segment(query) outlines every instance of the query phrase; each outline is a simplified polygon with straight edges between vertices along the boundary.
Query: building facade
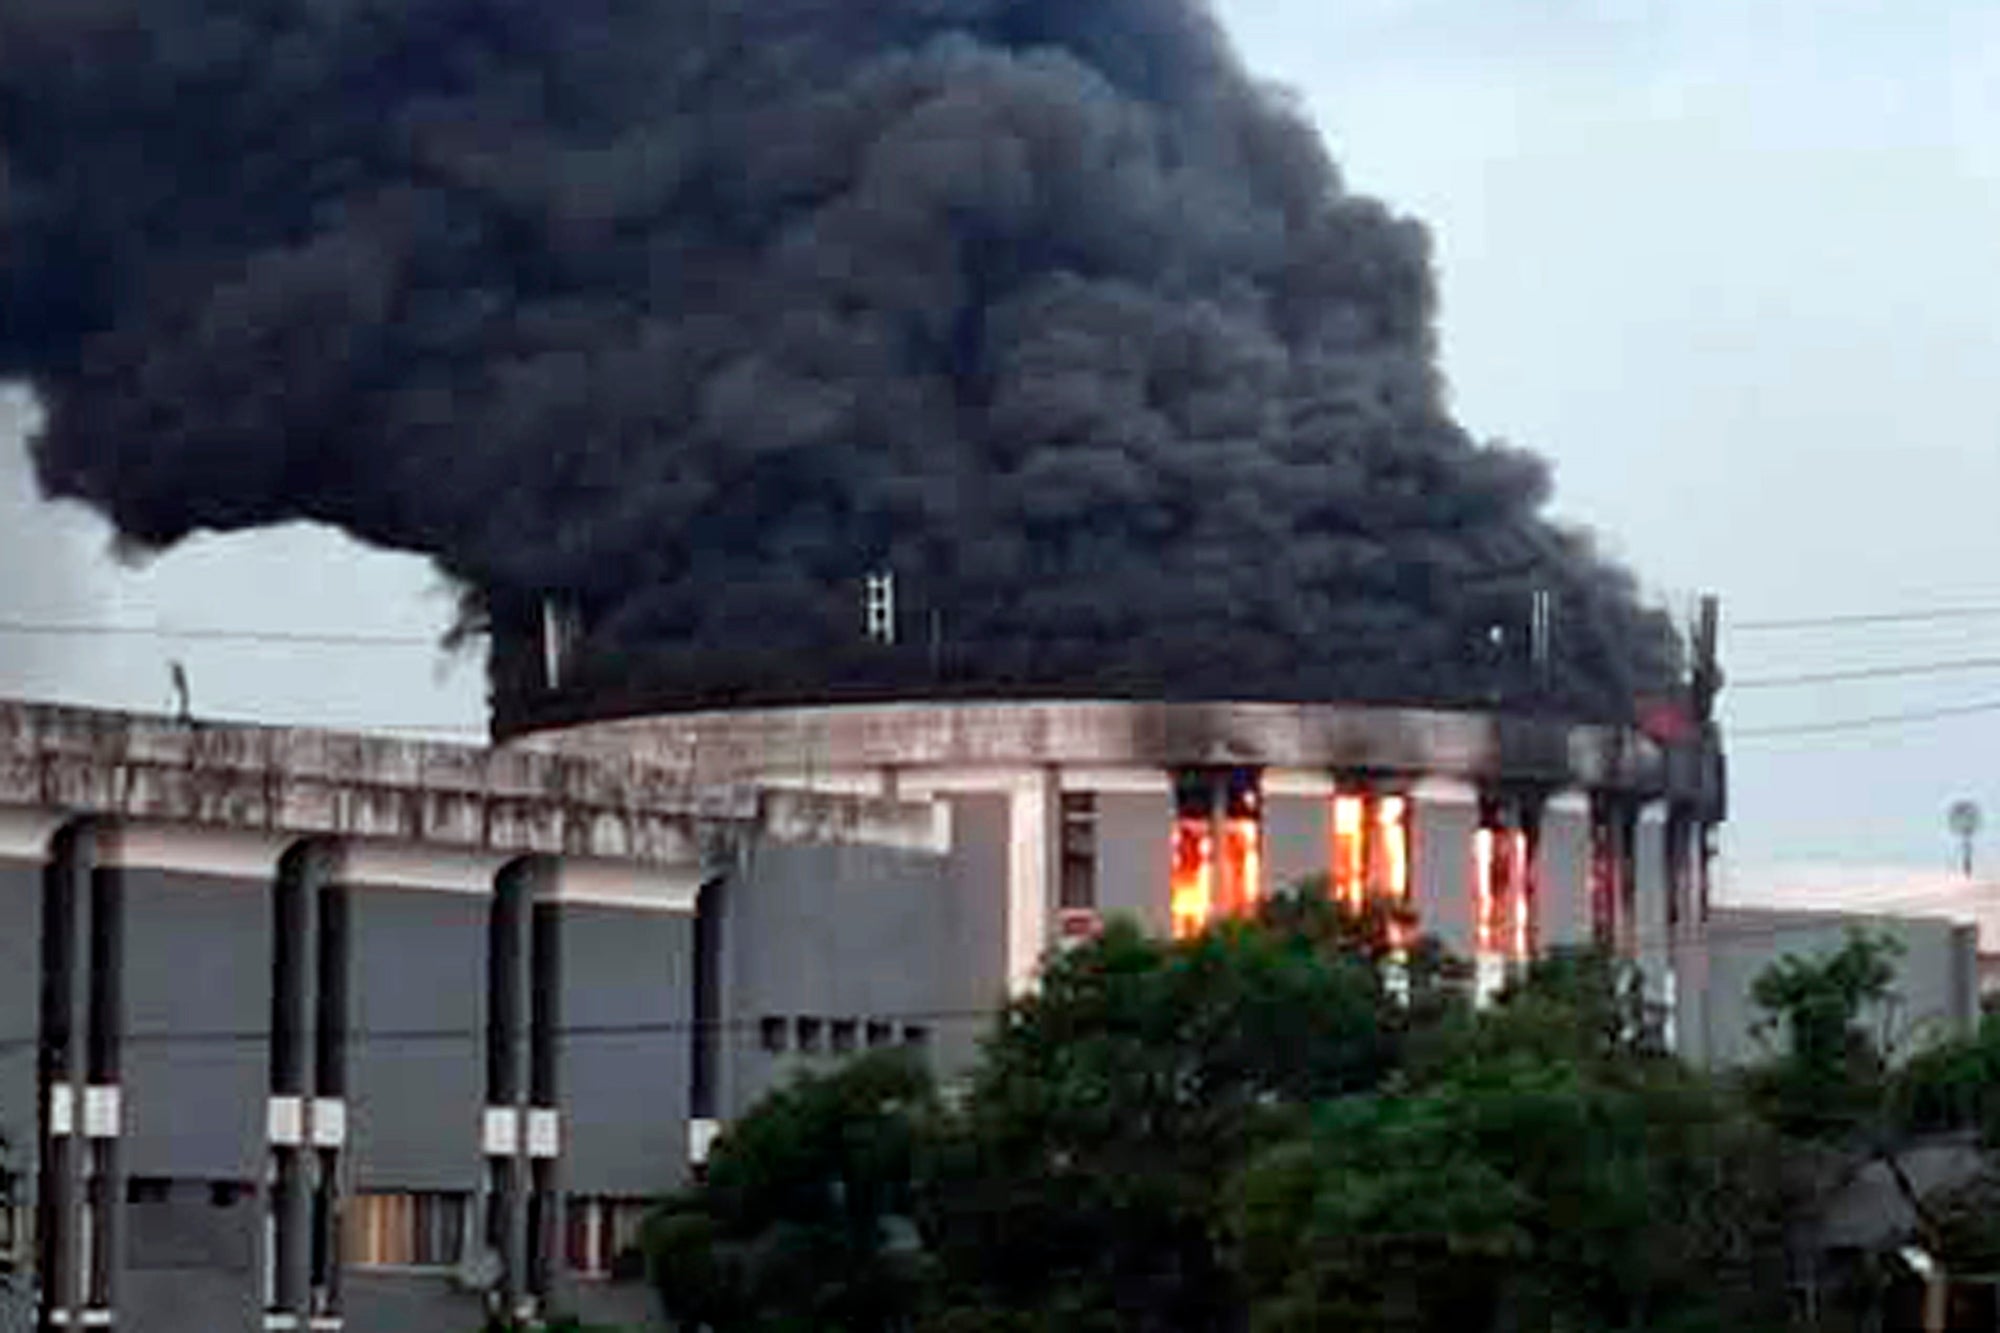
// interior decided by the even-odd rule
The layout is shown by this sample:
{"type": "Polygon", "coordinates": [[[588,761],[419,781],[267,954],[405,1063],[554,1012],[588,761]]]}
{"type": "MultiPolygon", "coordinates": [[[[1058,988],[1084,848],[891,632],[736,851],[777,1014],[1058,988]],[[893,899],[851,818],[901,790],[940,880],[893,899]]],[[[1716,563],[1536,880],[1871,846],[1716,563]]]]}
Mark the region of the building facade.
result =
{"type": "MultiPolygon", "coordinates": [[[[963,907],[981,918],[976,931],[940,925],[932,947],[978,975],[982,990],[1027,988],[1047,948],[1114,915],[1129,915],[1159,934],[1186,933],[1287,886],[1318,879],[1341,900],[1384,899],[1411,912],[1452,953],[1474,961],[1485,990],[1543,948],[1598,943],[1638,960],[1669,1025],[1699,1000],[1681,997],[1675,964],[1696,945],[1706,910],[1713,834],[1724,814],[1723,763],[1712,740],[1665,745],[1633,729],[1586,726],[1521,715],[1315,705],[1086,702],[934,703],[754,710],[632,718],[540,733],[519,743],[554,754],[644,760],[705,789],[737,787],[932,805],[965,881],[982,885],[963,907]]],[[[923,957],[921,935],[889,951],[826,954],[833,977],[869,976],[883,960],[923,957]]],[[[778,1021],[758,983],[726,988],[742,1022],[778,1021]]],[[[787,904],[762,918],[776,924],[802,909],[787,904]]]]}
{"type": "MultiPolygon", "coordinates": [[[[938,888],[951,868],[928,810],[884,802],[694,797],[647,766],[286,730],[199,726],[72,710],[0,704],[0,1123],[13,1184],[4,1219],[15,1282],[11,1326],[191,1333],[261,1329],[471,1329],[490,1308],[530,1315],[556,1309],[638,1327],[648,1312],[643,1289],[605,1282],[649,1201],[687,1179],[692,1125],[714,1115],[718,966],[700,951],[703,884],[732,873],[781,896],[809,883],[836,900],[855,882],[938,888]]],[[[922,1025],[874,1020],[863,1039],[929,1040],[922,1025]]]]}
{"type": "Polygon", "coordinates": [[[1634,957],[1670,1030],[1707,1030],[1681,971],[1701,955],[1709,839],[1723,808],[1719,758],[1632,732],[1503,715],[1313,706],[1034,702],[736,711],[594,724],[480,748],[0,704],[0,1129],[14,1153],[16,1259],[41,1328],[387,1330],[475,1327],[484,1309],[567,1312],[638,1327],[648,1314],[644,1287],[610,1281],[649,1201],[680,1184],[718,1127],[786,1078],[886,1044],[919,1049],[945,1077],[967,1066],[1000,1005],[1029,987],[1046,952],[1120,914],[1162,934],[1187,934],[1301,881],[1351,903],[1373,897],[1410,912],[1490,988],[1540,949],[1596,942],[1634,957]]]}

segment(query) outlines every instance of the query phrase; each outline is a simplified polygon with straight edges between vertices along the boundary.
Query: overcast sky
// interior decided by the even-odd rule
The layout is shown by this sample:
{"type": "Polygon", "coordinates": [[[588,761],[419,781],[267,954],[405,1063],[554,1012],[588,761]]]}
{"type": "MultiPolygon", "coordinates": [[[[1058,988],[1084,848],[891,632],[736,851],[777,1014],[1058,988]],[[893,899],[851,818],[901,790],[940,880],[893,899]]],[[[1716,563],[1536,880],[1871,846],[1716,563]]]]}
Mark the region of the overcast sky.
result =
{"type": "MultiPolygon", "coordinates": [[[[1296,89],[1353,185],[1432,225],[1441,271],[1444,358],[1460,415],[1475,432],[1530,445],[1557,461],[1560,514],[1591,526],[1664,598],[1719,592],[1733,621],[2000,603],[2000,8],[1986,0],[1656,0],[1219,0],[1251,66],[1296,89]]],[[[1873,866],[1937,871],[1949,856],[1943,810],[1957,796],[1977,797],[2000,819],[2000,711],[1919,725],[1794,737],[1754,736],[1752,730],[2000,700],[2000,671],[1836,686],[1741,691],[1728,697],[1736,801],[1729,837],[1731,880],[1748,890],[1846,865],[1846,881],[1893,882],[1873,866]]],[[[341,631],[421,638],[441,631],[451,605],[426,568],[306,528],[196,542],[136,570],[118,566],[96,521],[35,503],[18,440],[25,404],[0,405],[0,619],[341,631]],[[60,552],[25,578],[26,551],[60,552]]],[[[170,657],[188,664],[198,709],[216,715],[334,724],[478,728],[482,715],[480,670],[422,646],[359,648],[47,639],[0,631],[0,691],[117,706],[164,707],[170,657]]],[[[2000,618],[1811,633],[1731,631],[1726,662],[1737,681],[1857,666],[2000,656],[2000,618]]]]}

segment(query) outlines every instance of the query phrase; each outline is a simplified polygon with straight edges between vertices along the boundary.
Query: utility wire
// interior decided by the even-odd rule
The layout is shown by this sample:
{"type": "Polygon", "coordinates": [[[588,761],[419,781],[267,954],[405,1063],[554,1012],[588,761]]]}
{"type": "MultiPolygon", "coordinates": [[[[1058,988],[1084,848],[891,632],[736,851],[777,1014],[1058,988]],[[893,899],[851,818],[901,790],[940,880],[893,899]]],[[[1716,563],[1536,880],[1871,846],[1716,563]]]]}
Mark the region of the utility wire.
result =
{"type": "Polygon", "coordinates": [[[1821,616],[1734,621],[1727,627],[1733,631],[1753,633],[1776,632],[1972,620],[2000,619],[2000,604],[1910,611],[1895,611],[1837,614],[1821,616]]]}
{"type": "Polygon", "coordinates": [[[1728,732],[1731,739],[1757,739],[1847,733],[1923,723],[1969,716],[2000,713],[2000,699],[1972,704],[1857,717],[1820,722],[1737,729],[1728,732]]]}
{"type": "Polygon", "coordinates": [[[419,648],[435,649],[441,646],[440,637],[338,632],[300,632],[221,627],[176,628],[80,622],[45,622],[17,619],[0,619],[0,633],[50,637],[113,637],[146,638],[196,642],[242,642],[324,647],[419,648]]]}
{"type": "Polygon", "coordinates": [[[2000,670],[2000,657],[1984,657],[1833,670],[1767,677],[1756,677],[1728,682],[1727,689],[1731,691],[1760,690],[1870,680],[1918,677],[1949,674],[1964,671],[2000,670]]]}

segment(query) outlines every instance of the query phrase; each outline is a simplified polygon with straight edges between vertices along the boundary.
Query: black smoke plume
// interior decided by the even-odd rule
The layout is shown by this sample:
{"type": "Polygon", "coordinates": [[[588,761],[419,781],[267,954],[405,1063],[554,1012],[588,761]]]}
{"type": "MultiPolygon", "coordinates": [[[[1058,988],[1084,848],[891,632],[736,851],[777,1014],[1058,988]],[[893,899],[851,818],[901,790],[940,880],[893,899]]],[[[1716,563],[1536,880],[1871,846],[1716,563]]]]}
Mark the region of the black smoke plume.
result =
{"type": "Polygon", "coordinates": [[[546,598],[576,607],[584,625],[567,706],[587,713],[658,703],[934,692],[1520,702],[1613,717],[1672,676],[1675,637],[1582,537],[1544,519],[1549,473],[1533,455],[1475,441],[1449,416],[1433,355],[1433,281],[1423,229],[1346,190],[1315,135],[1284,97],[1253,82],[1195,0],[7,0],[0,8],[0,374],[30,378],[49,411],[35,456],[46,491],[92,502],[138,543],[305,517],[438,560],[504,632],[495,663],[502,704],[525,708],[510,646],[546,598]],[[862,641],[862,581],[893,570],[902,601],[895,646],[862,641]],[[1529,647],[1537,591],[1552,609],[1540,653],[1529,647]]]}

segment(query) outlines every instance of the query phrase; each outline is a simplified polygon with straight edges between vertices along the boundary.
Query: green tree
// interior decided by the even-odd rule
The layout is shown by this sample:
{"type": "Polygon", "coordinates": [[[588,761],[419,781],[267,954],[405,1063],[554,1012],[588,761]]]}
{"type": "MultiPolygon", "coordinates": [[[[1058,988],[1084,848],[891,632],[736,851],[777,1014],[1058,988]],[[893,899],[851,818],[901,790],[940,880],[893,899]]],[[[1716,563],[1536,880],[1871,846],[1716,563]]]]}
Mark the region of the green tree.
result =
{"type": "Polygon", "coordinates": [[[1037,993],[1012,1007],[989,1043],[962,1119],[940,1157],[934,1228],[965,1305],[1033,1312],[1043,1329],[1199,1329],[1228,1326],[1234,1288],[1215,1241],[1219,1194],[1233,1169],[1263,1142],[1296,1122],[1308,1103],[1375,1086],[1397,1061],[1400,1017],[1364,939],[1302,893],[1279,899],[1257,921],[1225,924],[1193,940],[1166,943],[1116,923],[1095,944],[1050,962],[1037,993]]]}
{"type": "Polygon", "coordinates": [[[929,1077],[912,1058],[894,1052],[869,1055],[828,1076],[803,1078],[767,1098],[717,1142],[705,1182],[669,1203],[649,1222],[645,1242],[652,1279],[668,1315],[685,1325],[729,1333],[862,1333],[906,1327],[919,1309],[928,1273],[913,1221],[917,1153],[937,1108],[929,1077]]]}
{"type": "Polygon", "coordinates": [[[1574,957],[1542,971],[1495,1010],[1455,1032],[1387,1089],[1322,1105],[1309,1134],[1266,1150],[1241,1173],[1232,1192],[1228,1218],[1247,1295],[1250,1327],[1261,1333],[1341,1327],[1411,1333],[1493,1329],[1756,1328],[1781,1321],[1784,1202],[1767,1135],[1710,1082],[1646,1047],[1626,1018],[1632,991],[1604,961],[1574,957]]]}
{"type": "Polygon", "coordinates": [[[1869,1028],[1869,1019],[1884,1017],[1894,997],[1895,961],[1903,947],[1892,937],[1855,930],[1841,949],[1817,959],[1786,955],[1754,980],[1751,998],[1766,1012],[1759,1031],[1783,1038],[1776,1057],[1754,1075],[1750,1088],[1765,1113],[1786,1132],[1809,1138],[1835,1141],[1879,1137],[1887,1105],[1889,1062],[1887,1033],[1869,1028]]]}

